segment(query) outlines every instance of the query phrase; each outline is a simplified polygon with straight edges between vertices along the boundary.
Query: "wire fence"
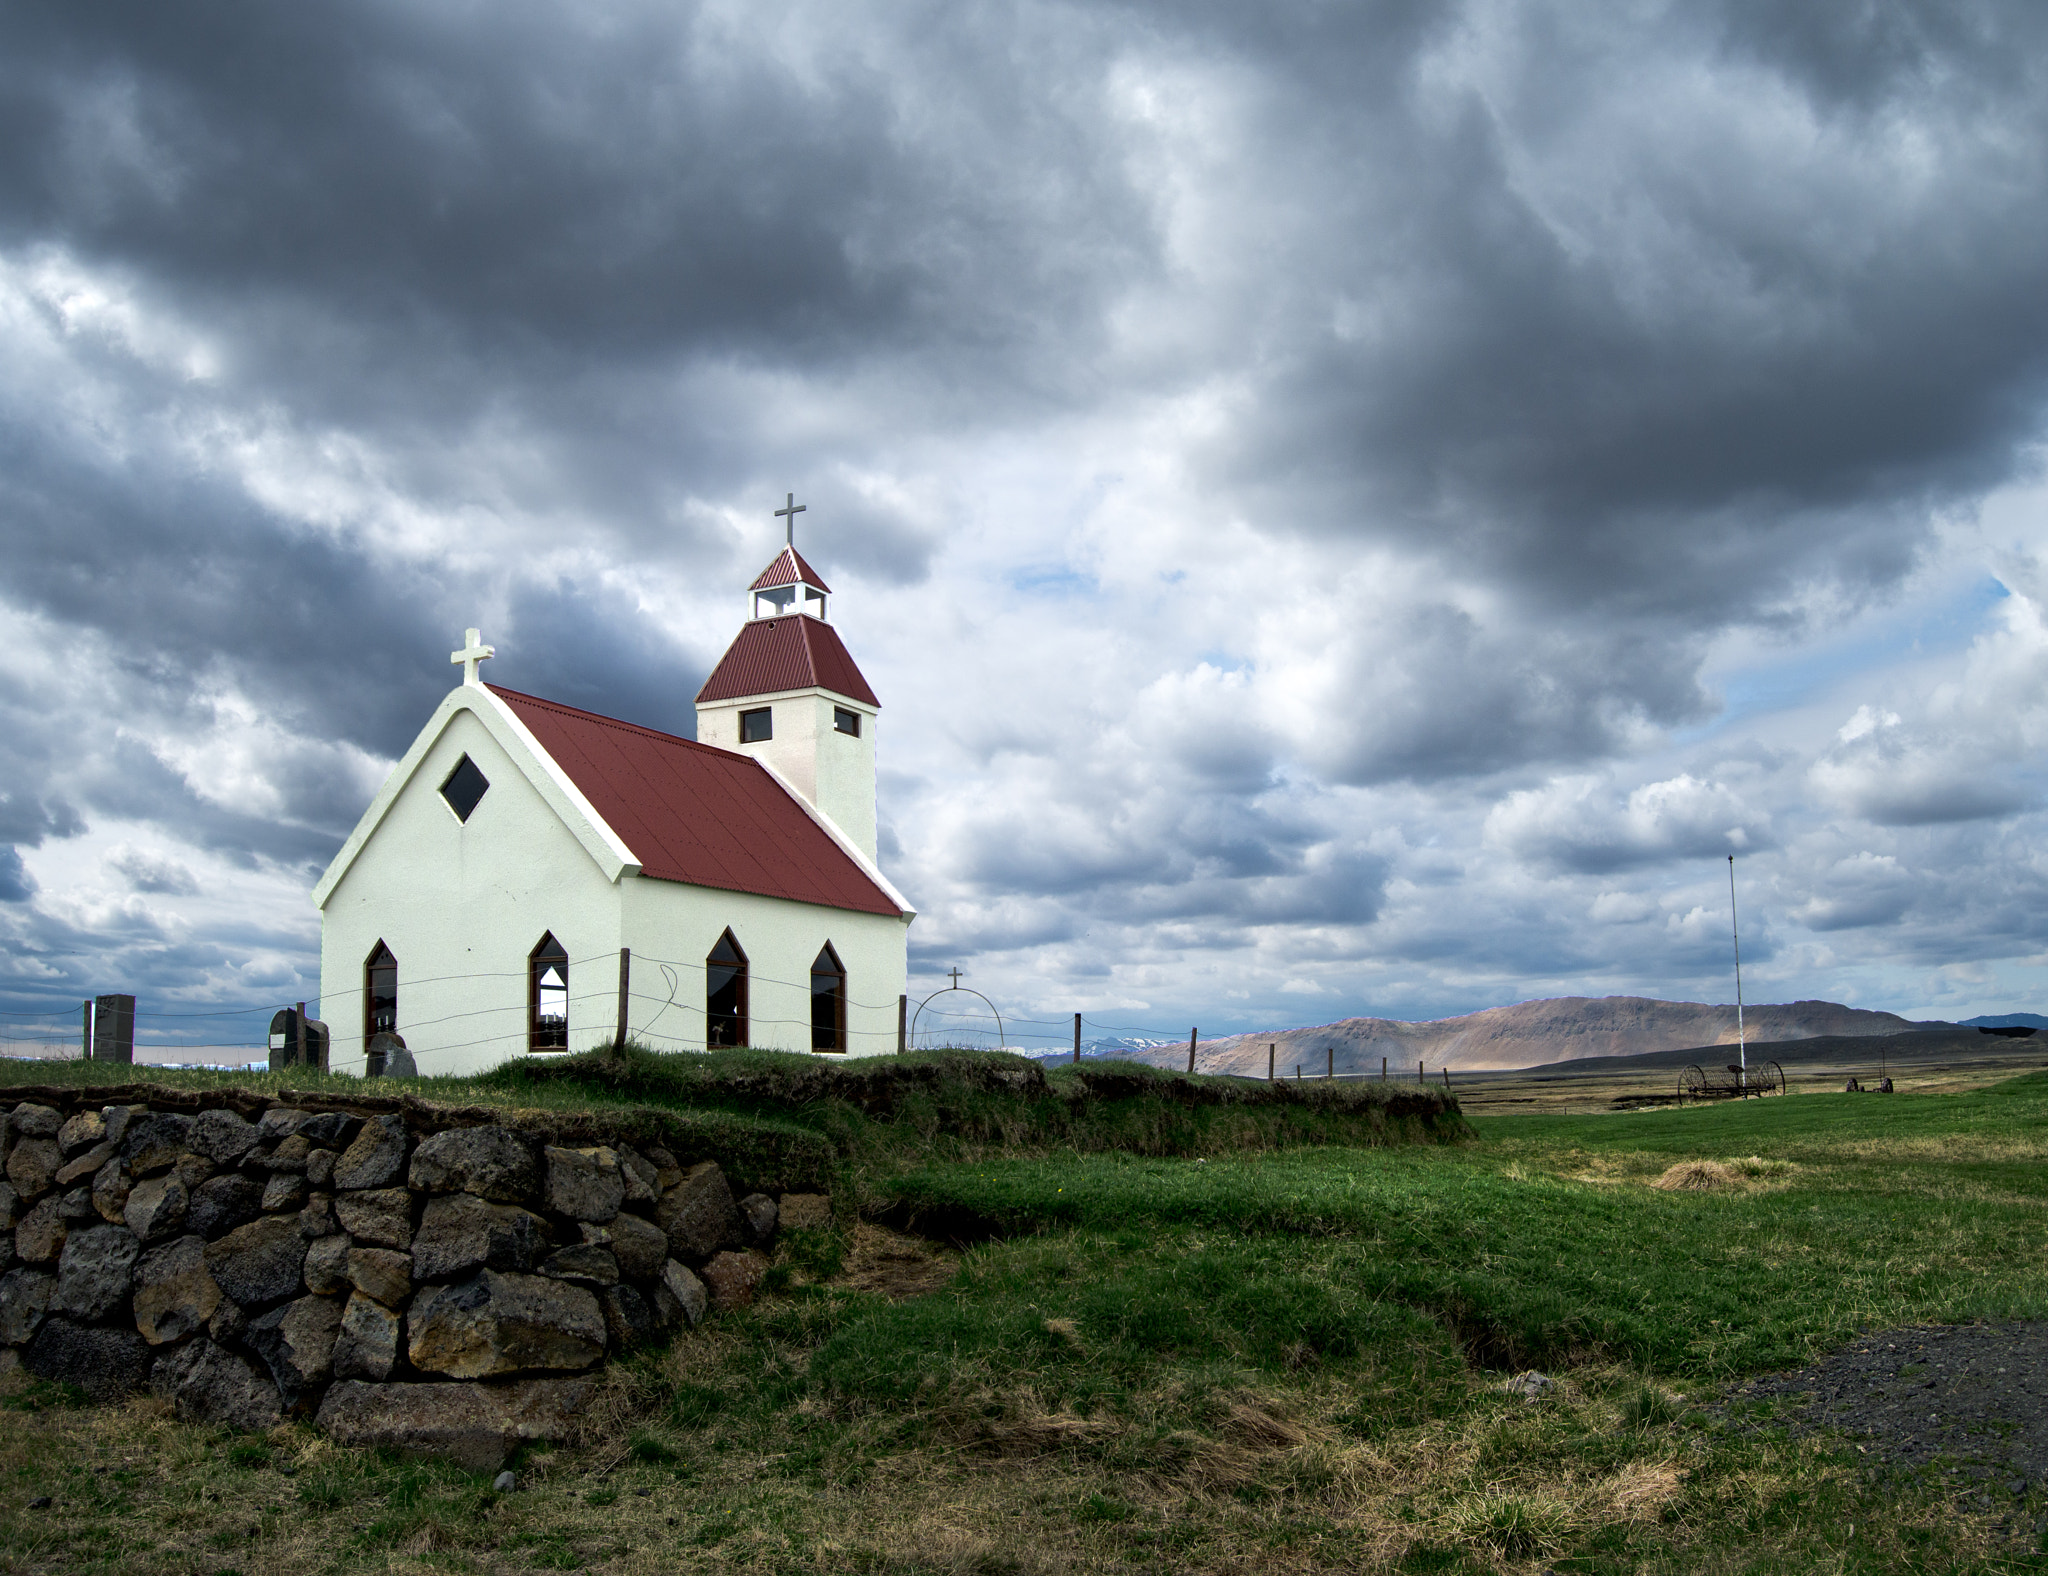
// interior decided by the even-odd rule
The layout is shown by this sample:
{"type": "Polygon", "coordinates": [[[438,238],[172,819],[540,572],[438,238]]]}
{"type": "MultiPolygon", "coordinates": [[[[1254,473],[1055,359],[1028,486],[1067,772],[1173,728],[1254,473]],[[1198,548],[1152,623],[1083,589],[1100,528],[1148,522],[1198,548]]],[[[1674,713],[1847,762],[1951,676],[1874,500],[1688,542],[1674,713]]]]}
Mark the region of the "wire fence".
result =
{"type": "MultiPolygon", "coordinates": [[[[840,1051],[856,1054],[945,1047],[1016,1051],[1041,1056],[1077,1047],[1096,1054],[1175,1045],[1181,1034],[1157,1025],[1105,1024],[1077,1013],[1052,1020],[999,1009],[993,1002],[969,1008],[940,998],[980,995],[957,986],[957,979],[921,996],[868,1002],[842,990],[831,1037],[840,1051]]],[[[683,1053],[716,1052],[730,1036],[712,1037],[711,971],[725,967],[707,960],[685,960],[605,952],[569,960],[562,972],[574,986],[561,1003],[571,1044],[610,1040],[622,1012],[630,1037],[656,1050],[683,1053]]],[[[398,978],[398,1029],[420,1073],[461,1070],[532,1050],[536,1033],[532,969],[528,968],[398,978]]],[[[130,1057],[144,1065],[243,1068],[268,1064],[276,1050],[269,1031],[276,1017],[300,1004],[274,1001],[213,1006],[184,999],[164,1008],[134,1005],[130,1057]]],[[[92,1001],[78,1006],[0,1008],[0,1057],[74,1060],[90,1055],[92,1001]]],[[[761,1048],[812,1048],[815,1019],[809,1012],[787,1017],[772,1009],[745,1013],[742,1038],[761,1048]]],[[[818,976],[794,981],[748,969],[744,970],[748,995],[805,1003],[818,988],[818,976]]],[[[334,1071],[362,1071],[369,1060],[364,1042],[329,1045],[326,1065],[334,1071]]]]}

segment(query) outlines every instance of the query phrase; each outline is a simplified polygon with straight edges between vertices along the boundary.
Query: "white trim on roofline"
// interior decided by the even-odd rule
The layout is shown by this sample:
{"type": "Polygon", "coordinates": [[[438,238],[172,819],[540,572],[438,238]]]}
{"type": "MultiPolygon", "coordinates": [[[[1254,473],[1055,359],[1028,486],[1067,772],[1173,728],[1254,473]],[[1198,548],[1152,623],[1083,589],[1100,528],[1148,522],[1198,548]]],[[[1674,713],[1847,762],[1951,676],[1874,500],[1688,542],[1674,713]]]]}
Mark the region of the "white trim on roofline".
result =
{"type": "Polygon", "coordinates": [[[322,908],[458,712],[467,711],[476,717],[612,883],[641,871],[641,863],[508,705],[485,686],[463,684],[446,696],[385,782],[311,893],[316,908],[322,908]]]}
{"type": "Polygon", "coordinates": [[[817,824],[867,877],[874,882],[898,909],[906,922],[914,918],[916,912],[897,888],[832,819],[792,786],[768,761],[758,756],[744,756],[770,775],[771,779],[817,824]]]}

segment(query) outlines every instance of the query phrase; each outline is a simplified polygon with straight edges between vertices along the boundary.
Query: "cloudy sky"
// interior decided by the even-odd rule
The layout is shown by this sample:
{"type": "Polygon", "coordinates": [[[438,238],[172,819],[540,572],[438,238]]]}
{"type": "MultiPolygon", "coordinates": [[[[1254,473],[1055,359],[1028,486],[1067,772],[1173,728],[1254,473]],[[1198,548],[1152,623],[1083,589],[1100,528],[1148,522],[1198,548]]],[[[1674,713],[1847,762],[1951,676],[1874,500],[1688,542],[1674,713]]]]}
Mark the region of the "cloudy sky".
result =
{"type": "Polygon", "coordinates": [[[1011,1012],[1216,1033],[1369,1014],[1425,1018],[1563,992],[1728,1000],[1726,853],[1741,855],[1748,995],[1830,998],[1927,1016],[2048,1007],[2048,691],[2048,11],[1990,0],[1568,4],[633,3],[17,4],[0,21],[0,1006],[22,1015],[124,987],[165,1012],[317,995],[313,880],[452,678],[447,656],[471,623],[498,647],[492,680],[680,732],[797,492],[804,550],[835,586],[834,616],[881,698],[883,862],[916,905],[914,976],[956,965],[1011,1012]]]}

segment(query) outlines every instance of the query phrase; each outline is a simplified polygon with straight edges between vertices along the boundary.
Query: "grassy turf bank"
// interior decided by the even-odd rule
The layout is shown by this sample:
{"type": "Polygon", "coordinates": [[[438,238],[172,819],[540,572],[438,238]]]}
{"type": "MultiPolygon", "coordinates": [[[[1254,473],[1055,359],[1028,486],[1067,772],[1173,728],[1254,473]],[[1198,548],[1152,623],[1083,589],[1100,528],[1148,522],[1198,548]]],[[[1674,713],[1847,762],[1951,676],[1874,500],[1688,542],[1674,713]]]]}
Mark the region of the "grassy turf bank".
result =
{"type": "Polygon", "coordinates": [[[862,1202],[874,1198],[879,1178],[911,1165],[1005,1153],[1121,1151],[1144,1156],[1188,1156],[1318,1145],[1368,1146],[1450,1142],[1471,1135],[1452,1096],[1407,1084],[1260,1083],[1170,1074],[1132,1063],[1044,1069],[1036,1061],[1005,1054],[947,1051],[841,1061],[781,1052],[736,1050],[707,1055],[659,1054],[631,1042],[624,1047],[571,1056],[521,1058],[472,1078],[422,1078],[388,1085],[298,1069],[272,1074],[231,1074],[71,1061],[0,1063],[0,1085],[123,1089],[126,1097],[193,1101],[222,1092],[403,1111],[429,1121],[435,1113],[501,1111],[520,1125],[576,1142],[604,1134],[665,1144],[681,1153],[716,1159],[745,1187],[849,1189],[862,1202]]]}

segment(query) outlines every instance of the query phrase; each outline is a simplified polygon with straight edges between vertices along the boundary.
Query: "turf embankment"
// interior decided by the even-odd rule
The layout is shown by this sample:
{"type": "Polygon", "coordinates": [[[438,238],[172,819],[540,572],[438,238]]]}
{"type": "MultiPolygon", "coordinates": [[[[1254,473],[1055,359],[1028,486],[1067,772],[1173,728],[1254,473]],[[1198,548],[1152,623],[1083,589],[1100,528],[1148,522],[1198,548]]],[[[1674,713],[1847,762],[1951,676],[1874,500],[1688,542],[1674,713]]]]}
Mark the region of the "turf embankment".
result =
{"type": "Polygon", "coordinates": [[[109,1098],[191,1104],[229,1089],[254,1106],[271,1099],[472,1119],[501,1112],[520,1125],[577,1142],[599,1134],[664,1143],[678,1152],[714,1159],[747,1186],[841,1189],[851,1182],[854,1203],[873,1200],[876,1179],[913,1165],[993,1155],[1116,1151],[1152,1157],[1190,1157],[1314,1145],[1377,1146],[1455,1142],[1471,1135],[1452,1094],[1413,1084],[1252,1083],[1234,1079],[1181,1076],[1130,1063],[1047,1069],[1031,1059],[997,1053],[942,1051],[842,1061],[782,1052],[737,1050],[705,1055],[660,1054],[629,1044],[568,1057],[520,1058],[474,1078],[424,1078],[383,1085],[298,1069],[274,1074],[231,1074],[72,1062],[0,1062],[0,1086],[107,1087],[109,1098]]]}

